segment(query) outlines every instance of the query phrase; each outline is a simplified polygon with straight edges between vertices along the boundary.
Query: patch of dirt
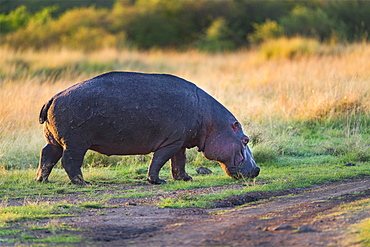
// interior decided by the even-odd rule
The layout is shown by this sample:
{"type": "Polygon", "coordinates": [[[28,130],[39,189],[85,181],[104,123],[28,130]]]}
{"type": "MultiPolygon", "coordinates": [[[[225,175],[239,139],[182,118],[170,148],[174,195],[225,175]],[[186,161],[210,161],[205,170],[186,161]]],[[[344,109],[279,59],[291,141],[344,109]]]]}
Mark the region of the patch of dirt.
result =
{"type": "MultiPolygon", "coordinates": [[[[84,236],[92,241],[74,246],[220,246],[346,246],[345,242],[349,226],[365,218],[370,217],[370,212],[364,211],[355,212],[345,217],[341,215],[333,214],[339,205],[370,197],[370,177],[365,177],[360,179],[351,179],[306,189],[295,188],[276,192],[254,192],[239,196],[235,196],[222,200],[216,201],[213,208],[209,209],[192,208],[182,209],[160,208],[152,205],[159,197],[163,198],[180,196],[184,194],[210,193],[216,190],[228,189],[232,187],[204,188],[191,190],[164,192],[160,195],[146,198],[128,198],[111,199],[108,204],[115,207],[97,209],[83,210],[78,217],[73,217],[54,219],[59,224],[64,223],[75,228],[87,229],[85,231],[72,233],[84,236]],[[235,207],[246,203],[250,203],[240,207],[235,207]]],[[[82,200],[76,195],[66,195],[63,200],[82,200]]],[[[45,237],[51,234],[47,232],[39,232],[40,237],[45,237]]],[[[143,185],[143,189],[150,187],[143,185]]],[[[54,198],[48,200],[62,200],[54,198]]],[[[87,202],[92,200],[86,197],[87,202]]]]}

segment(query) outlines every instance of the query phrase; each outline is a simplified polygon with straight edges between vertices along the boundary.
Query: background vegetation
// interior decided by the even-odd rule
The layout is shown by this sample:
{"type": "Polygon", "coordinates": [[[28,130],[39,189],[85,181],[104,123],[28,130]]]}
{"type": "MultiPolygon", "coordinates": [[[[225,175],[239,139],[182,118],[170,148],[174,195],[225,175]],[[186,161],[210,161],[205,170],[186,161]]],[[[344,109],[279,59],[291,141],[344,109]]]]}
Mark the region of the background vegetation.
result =
{"type": "MultiPolygon", "coordinates": [[[[37,123],[38,110],[52,95],[73,84],[106,71],[117,70],[168,73],[175,74],[198,84],[231,110],[243,124],[246,132],[251,138],[251,144],[257,163],[264,165],[286,165],[319,164],[342,165],[348,162],[367,164],[370,158],[369,127],[370,98],[369,67],[370,50],[367,40],[369,1],[225,1],[186,0],[182,1],[149,0],[125,1],[59,1],[7,1],[1,0],[0,91],[0,166],[5,170],[29,167],[36,168],[39,152],[44,143],[42,135],[42,126],[37,123]],[[237,52],[214,52],[238,48],[237,52]],[[210,51],[215,53],[205,53],[194,48],[210,51]],[[253,49],[240,48],[253,44],[253,49]]],[[[90,167],[107,167],[131,164],[135,167],[147,166],[150,156],[128,157],[107,157],[88,152],[84,163],[90,167]]],[[[189,154],[189,167],[216,164],[204,160],[194,149],[189,154]]],[[[144,180],[146,169],[128,168],[130,175],[144,180]]]]}
{"type": "MultiPolygon", "coordinates": [[[[42,133],[42,126],[38,124],[37,118],[41,106],[56,93],[73,84],[106,71],[117,70],[172,73],[194,82],[211,94],[233,112],[243,124],[246,134],[250,135],[252,147],[258,163],[300,163],[302,158],[310,158],[310,163],[341,164],[348,162],[368,162],[370,157],[369,129],[370,96],[369,69],[370,46],[365,44],[340,47],[315,44],[316,52],[300,52],[299,44],[295,49],[293,44],[310,43],[305,39],[294,38],[294,40],[284,39],[269,42],[270,53],[264,52],[264,46],[259,50],[225,54],[206,54],[196,51],[181,52],[171,51],[145,51],[107,49],[89,53],[69,49],[41,51],[12,51],[4,47],[0,48],[0,117],[0,165],[10,168],[30,166],[36,167],[39,151],[44,144],[42,133]],[[290,157],[289,161],[283,157],[290,157]],[[287,58],[284,53],[290,54],[287,58]]],[[[87,156],[86,162],[92,166],[131,163],[136,165],[137,161],[119,157],[107,158],[92,153],[87,156]]],[[[194,152],[189,157],[194,166],[206,161],[194,152]]],[[[148,164],[148,158],[141,158],[137,162],[148,164]]]]}
{"type": "Polygon", "coordinates": [[[36,0],[32,1],[22,0],[13,1],[0,0],[0,43],[16,49],[46,49],[52,47],[67,47],[73,49],[98,50],[105,47],[118,48],[138,48],[142,49],[159,48],[184,49],[195,48],[207,51],[222,51],[233,50],[258,44],[266,40],[283,36],[290,37],[298,36],[310,38],[329,43],[343,43],[369,40],[370,22],[370,2],[366,0],[343,0],[339,1],[329,0],[284,1],[272,0],[257,1],[253,0],[220,0],[216,1],[202,0],[171,1],[163,0],[114,0],[65,1],[61,0],[45,1],[36,0]]]}
{"type": "MultiPolygon", "coordinates": [[[[240,189],[229,189],[211,193],[160,200],[157,204],[166,207],[208,207],[212,201],[253,191],[270,191],[296,187],[307,187],[317,184],[370,174],[370,47],[369,43],[370,2],[357,0],[350,1],[312,0],[303,1],[197,0],[176,1],[156,0],[92,0],[86,1],[0,0],[0,219],[0,236],[20,234],[9,234],[7,228],[14,222],[47,217],[62,217],[69,205],[26,204],[26,198],[62,195],[66,193],[83,192],[105,202],[111,198],[123,196],[128,197],[155,196],[164,191],[241,184],[247,185],[240,189]],[[110,70],[170,73],[192,81],[212,95],[234,113],[244,126],[244,132],[252,138],[250,145],[257,162],[262,169],[256,184],[246,181],[235,181],[225,175],[215,162],[207,161],[195,149],[189,150],[187,170],[195,179],[194,183],[170,182],[169,166],[165,166],[160,175],[170,183],[144,192],[137,182],[144,181],[151,155],[110,157],[88,152],[84,161],[84,176],[95,184],[91,187],[79,188],[68,184],[68,177],[59,164],[51,175],[52,184],[39,184],[34,181],[40,150],[45,144],[38,118],[41,106],[56,93],[75,83],[110,70]],[[125,191],[117,187],[112,195],[100,192],[115,183],[124,183],[134,189],[125,191]],[[7,207],[7,200],[25,197],[25,206],[7,207]],[[200,166],[210,167],[214,173],[209,176],[198,175],[194,169],[200,166]],[[350,162],[356,166],[344,166],[350,162]]],[[[364,235],[362,242],[367,243],[369,238],[364,235]]]]}

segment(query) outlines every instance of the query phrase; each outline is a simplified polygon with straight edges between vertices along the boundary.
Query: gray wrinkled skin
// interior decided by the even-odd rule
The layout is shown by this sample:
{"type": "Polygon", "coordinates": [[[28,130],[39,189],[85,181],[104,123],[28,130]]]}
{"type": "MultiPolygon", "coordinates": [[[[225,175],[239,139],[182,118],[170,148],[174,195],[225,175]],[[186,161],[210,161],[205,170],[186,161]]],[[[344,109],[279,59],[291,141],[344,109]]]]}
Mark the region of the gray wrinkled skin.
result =
{"type": "Polygon", "coordinates": [[[247,145],[249,139],[243,132],[241,126],[232,114],[212,97],[192,83],[172,75],[160,74],[149,74],[126,72],[110,72],[77,84],[59,93],[50,99],[42,108],[40,114],[40,123],[44,125],[44,133],[47,144],[42,150],[36,180],[47,182],[50,173],[54,165],[62,158],[62,164],[73,184],[86,184],[81,171],[82,164],[85,153],[88,149],[107,155],[130,155],[154,153],[149,169],[147,179],[150,183],[157,184],[166,183],[159,176],[159,171],[170,158],[173,180],[193,180],[185,171],[185,149],[195,147],[209,159],[218,161],[229,176],[238,179],[245,177],[252,178],[258,176],[260,170],[256,165],[251,152],[247,145]]]}

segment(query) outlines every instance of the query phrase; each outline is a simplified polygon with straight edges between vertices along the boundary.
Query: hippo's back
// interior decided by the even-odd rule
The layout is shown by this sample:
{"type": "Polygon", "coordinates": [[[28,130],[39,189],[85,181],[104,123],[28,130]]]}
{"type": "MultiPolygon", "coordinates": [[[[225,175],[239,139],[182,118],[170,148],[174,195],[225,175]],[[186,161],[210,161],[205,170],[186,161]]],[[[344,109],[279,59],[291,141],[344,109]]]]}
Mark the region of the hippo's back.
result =
{"type": "Polygon", "coordinates": [[[56,95],[58,97],[67,95],[71,95],[71,100],[75,96],[79,98],[84,97],[93,97],[100,96],[106,100],[111,99],[130,102],[137,102],[144,98],[148,101],[158,102],[163,101],[159,99],[176,96],[184,99],[194,94],[197,87],[192,83],[175,76],[166,74],[149,74],[129,72],[110,72],[98,76],[86,81],[76,84],[56,95]]]}
{"type": "Polygon", "coordinates": [[[197,118],[198,108],[198,89],[194,84],[175,76],[162,74],[147,74],[127,72],[110,72],[77,84],[59,93],[52,98],[47,114],[49,128],[54,128],[57,134],[56,139],[62,145],[69,145],[81,140],[79,145],[87,145],[91,149],[107,154],[127,154],[148,153],[156,150],[167,141],[174,139],[180,139],[185,142],[190,140],[195,133],[199,122],[197,118]]]}

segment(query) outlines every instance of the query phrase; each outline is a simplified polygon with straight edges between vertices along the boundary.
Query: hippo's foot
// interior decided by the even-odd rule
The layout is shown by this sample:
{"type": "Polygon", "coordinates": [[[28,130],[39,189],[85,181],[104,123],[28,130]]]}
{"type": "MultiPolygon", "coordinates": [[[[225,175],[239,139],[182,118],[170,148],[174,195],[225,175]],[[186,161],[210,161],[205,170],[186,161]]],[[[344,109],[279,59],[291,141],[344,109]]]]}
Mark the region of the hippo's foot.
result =
{"type": "Polygon", "coordinates": [[[49,183],[48,179],[50,172],[50,170],[46,171],[44,168],[44,170],[42,169],[38,169],[35,180],[39,182],[49,183]]]}
{"type": "Polygon", "coordinates": [[[189,175],[188,175],[181,180],[186,181],[191,181],[191,182],[195,180],[189,175]]]}
{"type": "Polygon", "coordinates": [[[50,180],[49,182],[48,177],[38,176],[37,176],[35,180],[39,182],[48,183],[50,183],[50,180]]]}
{"type": "Polygon", "coordinates": [[[82,181],[71,181],[73,184],[81,186],[85,186],[92,185],[92,183],[84,180],[82,181]]]}
{"type": "Polygon", "coordinates": [[[81,175],[76,176],[75,178],[71,179],[71,182],[76,185],[84,186],[88,185],[92,185],[92,183],[84,180],[81,175]]]}
{"type": "Polygon", "coordinates": [[[54,183],[50,181],[49,182],[48,178],[45,179],[41,177],[42,178],[36,178],[36,181],[44,183],[54,183]]]}
{"type": "Polygon", "coordinates": [[[166,181],[158,178],[155,179],[148,177],[147,180],[149,183],[154,184],[166,184],[166,181]]]}
{"type": "Polygon", "coordinates": [[[174,175],[173,178],[174,180],[178,180],[189,181],[194,181],[192,177],[186,173],[185,174],[181,176],[177,175],[178,176],[174,175]]]}

